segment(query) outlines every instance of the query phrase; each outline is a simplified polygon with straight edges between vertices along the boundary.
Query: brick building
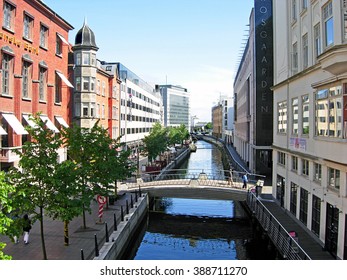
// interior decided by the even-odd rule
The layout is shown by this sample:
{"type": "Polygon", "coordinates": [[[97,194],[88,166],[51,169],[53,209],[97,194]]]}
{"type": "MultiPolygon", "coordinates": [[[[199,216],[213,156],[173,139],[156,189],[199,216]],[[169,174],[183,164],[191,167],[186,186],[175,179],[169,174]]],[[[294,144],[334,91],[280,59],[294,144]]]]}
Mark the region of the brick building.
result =
{"type": "MultiPolygon", "coordinates": [[[[30,124],[26,120],[28,116],[40,111],[43,120],[47,121],[46,126],[58,133],[60,125],[66,126],[70,121],[69,117],[70,103],[70,90],[72,86],[67,77],[69,45],[67,40],[69,31],[73,29],[71,25],[42,2],[37,0],[2,0],[0,4],[2,15],[1,20],[2,28],[0,32],[0,129],[0,169],[5,170],[18,163],[18,156],[13,152],[13,148],[20,147],[25,139],[27,132],[24,127],[30,124]]],[[[60,160],[64,160],[66,153],[61,149],[60,154],[60,160]]]]}

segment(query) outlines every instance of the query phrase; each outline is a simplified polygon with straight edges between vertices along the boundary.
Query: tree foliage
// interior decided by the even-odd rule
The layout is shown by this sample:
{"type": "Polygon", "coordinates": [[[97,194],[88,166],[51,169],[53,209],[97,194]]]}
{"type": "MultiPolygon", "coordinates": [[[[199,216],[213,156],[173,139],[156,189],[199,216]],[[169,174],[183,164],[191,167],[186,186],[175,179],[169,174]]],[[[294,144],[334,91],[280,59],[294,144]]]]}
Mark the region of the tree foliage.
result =
{"type": "Polygon", "coordinates": [[[168,143],[167,130],[159,123],[155,123],[152,130],[150,134],[145,137],[143,141],[145,145],[144,150],[147,155],[150,162],[152,161],[159,155],[167,149],[168,143]]]}

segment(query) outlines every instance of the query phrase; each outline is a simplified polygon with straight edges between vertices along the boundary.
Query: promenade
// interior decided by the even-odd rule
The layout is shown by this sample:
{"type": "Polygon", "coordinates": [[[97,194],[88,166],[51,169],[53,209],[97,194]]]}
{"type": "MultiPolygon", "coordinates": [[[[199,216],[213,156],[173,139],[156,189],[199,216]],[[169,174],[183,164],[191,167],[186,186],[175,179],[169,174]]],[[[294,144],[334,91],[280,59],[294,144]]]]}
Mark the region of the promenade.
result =
{"type": "MultiPolygon", "coordinates": [[[[93,259],[95,255],[95,235],[97,236],[98,248],[99,250],[105,242],[106,236],[106,230],[105,221],[110,235],[113,231],[114,227],[114,213],[116,216],[118,225],[121,219],[121,207],[125,214],[127,199],[129,210],[131,202],[130,193],[125,193],[117,199],[113,205],[109,205],[107,210],[105,204],[102,220],[103,223],[99,223],[98,212],[98,203],[95,201],[92,202],[92,213],[86,213],[86,221],[87,229],[83,229],[83,222],[82,217],[75,218],[69,225],[69,246],[64,246],[64,226],[63,222],[57,220],[53,220],[45,215],[44,220],[44,232],[47,256],[48,260],[81,260],[81,248],[83,251],[84,259],[93,259]]],[[[40,224],[38,220],[33,225],[30,235],[29,244],[24,244],[23,240],[23,236],[19,236],[19,244],[14,244],[8,237],[0,236],[0,241],[7,243],[3,253],[12,256],[12,260],[42,260],[43,256],[41,243],[40,224]]],[[[134,200],[135,202],[135,194],[132,194],[134,200]]]]}

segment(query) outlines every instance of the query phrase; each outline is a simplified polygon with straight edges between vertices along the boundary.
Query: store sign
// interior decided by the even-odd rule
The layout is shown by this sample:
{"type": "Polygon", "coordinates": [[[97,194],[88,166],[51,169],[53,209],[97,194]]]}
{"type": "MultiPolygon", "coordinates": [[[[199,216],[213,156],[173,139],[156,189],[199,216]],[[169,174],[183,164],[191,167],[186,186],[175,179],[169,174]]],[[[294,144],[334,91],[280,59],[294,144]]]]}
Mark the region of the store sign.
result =
{"type": "Polygon", "coordinates": [[[11,44],[19,48],[23,47],[24,50],[30,53],[38,55],[39,53],[39,49],[38,47],[34,47],[30,44],[17,39],[16,37],[8,35],[8,34],[1,32],[0,33],[0,40],[6,43],[11,44]]]}
{"type": "Polygon", "coordinates": [[[273,23],[272,0],[255,0],[255,40],[256,84],[256,139],[256,144],[267,146],[272,145],[273,129],[273,96],[271,88],[273,85],[273,23]]]}

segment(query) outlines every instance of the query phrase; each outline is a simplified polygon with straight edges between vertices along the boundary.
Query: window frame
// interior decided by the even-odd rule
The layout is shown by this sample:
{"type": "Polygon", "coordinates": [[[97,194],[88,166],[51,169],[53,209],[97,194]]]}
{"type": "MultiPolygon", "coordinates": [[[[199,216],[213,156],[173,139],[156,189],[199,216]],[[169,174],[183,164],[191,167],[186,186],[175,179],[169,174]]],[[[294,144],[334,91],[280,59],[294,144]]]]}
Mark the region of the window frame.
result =
{"type": "Polygon", "coordinates": [[[297,97],[292,99],[291,109],[292,111],[292,135],[298,135],[299,131],[299,98],[297,97]]]}
{"type": "Polygon", "coordinates": [[[328,181],[328,185],[329,189],[332,189],[338,191],[340,190],[341,182],[341,174],[340,170],[330,167],[328,167],[328,175],[327,177],[328,181]],[[332,175],[334,176],[331,176],[332,175]]]}
{"type": "Polygon", "coordinates": [[[3,28],[12,32],[14,32],[14,27],[15,19],[14,21],[16,11],[16,7],[15,4],[12,3],[7,1],[4,1],[3,8],[3,28]]]}
{"type": "Polygon", "coordinates": [[[61,104],[62,102],[62,80],[58,74],[56,72],[55,75],[55,104],[61,104]]]}
{"type": "Polygon", "coordinates": [[[47,75],[48,71],[47,68],[40,66],[39,67],[39,78],[38,76],[39,84],[39,102],[46,102],[47,90],[47,75]]]}
{"type": "Polygon", "coordinates": [[[48,49],[48,39],[49,31],[49,27],[41,22],[40,25],[40,35],[39,46],[44,49],[48,49]]]}
{"type": "Polygon", "coordinates": [[[30,88],[30,86],[32,79],[31,75],[32,71],[31,72],[32,63],[26,60],[22,60],[22,98],[27,99],[29,99],[31,95],[30,88]]]}
{"type": "Polygon", "coordinates": [[[302,53],[303,59],[303,69],[306,69],[308,66],[309,55],[308,46],[309,48],[308,43],[308,33],[305,33],[302,37],[302,47],[303,55],[302,53]]]}
{"type": "Polygon", "coordinates": [[[14,56],[6,52],[1,52],[1,69],[2,73],[1,86],[1,95],[3,96],[7,96],[9,97],[14,95],[12,93],[11,95],[13,76],[13,64],[14,56]]]}
{"type": "Polygon", "coordinates": [[[28,13],[24,12],[23,19],[23,38],[30,41],[31,42],[33,38],[33,30],[34,18],[30,15],[28,13]]]}
{"type": "Polygon", "coordinates": [[[310,160],[304,159],[301,160],[302,165],[301,170],[301,174],[305,176],[309,176],[310,171],[309,173],[310,164],[309,161],[310,160]]]}
{"type": "Polygon", "coordinates": [[[309,95],[307,94],[308,95],[303,95],[301,98],[301,134],[305,136],[309,135],[310,119],[310,112],[309,95]],[[306,111],[308,115],[307,116],[305,115],[306,111]]]}
{"type": "Polygon", "coordinates": [[[286,134],[288,129],[287,127],[288,121],[287,123],[288,117],[288,112],[287,101],[281,101],[283,102],[278,102],[277,107],[277,133],[282,134],[286,134]]]}
{"type": "Polygon", "coordinates": [[[332,1],[327,2],[322,8],[322,17],[324,24],[324,40],[325,48],[328,48],[334,45],[334,25],[333,8],[332,1]]]}

